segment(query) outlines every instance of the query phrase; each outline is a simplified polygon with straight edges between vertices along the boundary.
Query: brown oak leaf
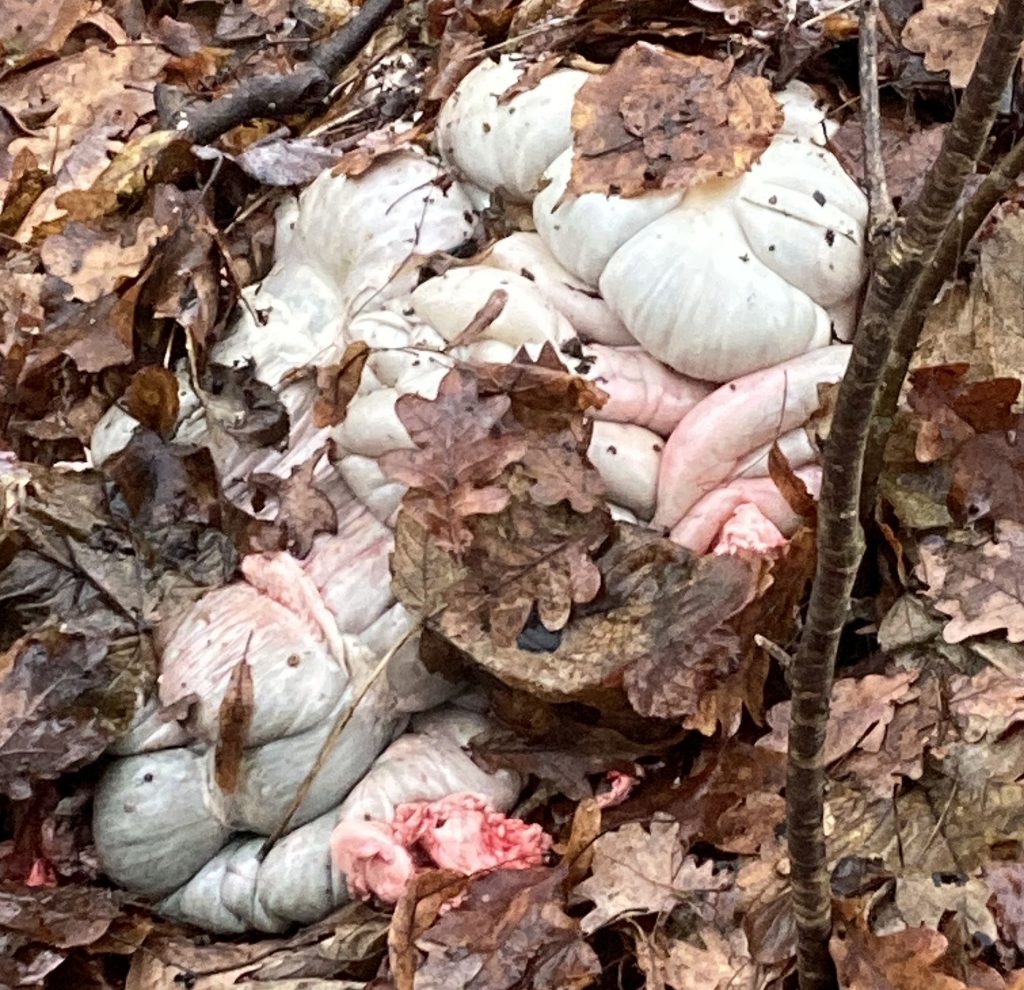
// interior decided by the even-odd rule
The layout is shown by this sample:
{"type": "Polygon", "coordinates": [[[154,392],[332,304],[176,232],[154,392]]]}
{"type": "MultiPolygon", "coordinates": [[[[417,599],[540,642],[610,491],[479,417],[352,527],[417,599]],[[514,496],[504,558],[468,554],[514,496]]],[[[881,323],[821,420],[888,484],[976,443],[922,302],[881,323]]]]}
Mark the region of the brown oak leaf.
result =
{"type": "Polygon", "coordinates": [[[441,546],[459,553],[469,547],[473,537],[465,519],[470,516],[500,512],[508,503],[509,495],[505,488],[492,483],[507,465],[521,458],[528,447],[524,437],[504,420],[511,404],[507,396],[479,397],[475,376],[458,368],[445,375],[434,401],[414,395],[403,395],[396,403],[396,411],[418,449],[393,451],[382,456],[380,463],[386,475],[411,487],[403,501],[403,510],[414,514],[438,539],[441,546]]]}
{"type": "Polygon", "coordinates": [[[520,468],[513,473],[504,492],[508,504],[502,512],[484,517],[474,522],[472,545],[464,556],[470,577],[452,592],[452,601],[441,622],[444,631],[464,635],[468,629],[487,630],[495,645],[512,646],[536,606],[540,622],[549,631],[561,630],[568,622],[573,604],[591,602],[600,590],[601,574],[590,555],[605,539],[611,523],[606,510],[580,514],[561,503],[540,511],[528,493],[532,485],[520,468]]]}
{"type": "Polygon", "coordinates": [[[588,192],[635,196],[651,189],[683,189],[710,179],[740,176],[764,152],[783,120],[782,110],[771,95],[769,81],[735,73],[733,61],[681,55],[642,41],[623,52],[609,71],[586,82],[577,95],[573,112],[574,154],[569,194],[579,195],[588,192]]]}
{"type": "Polygon", "coordinates": [[[950,643],[959,643],[969,637],[1004,629],[1010,642],[1024,642],[1024,526],[1016,522],[1004,521],[996,524],[994,539],[973,547],[966,547],[935,537],[922,542],[919,548],[921,559],[919,574],[929,586],[927,593],[940,611],[952,617],[943,629],[943,638],[950,643]]]}
{"type": "Polygon", "coordinates": [[[598,837],[593,846],[592,875],[575,888],[572,899],[576,903],[590,900],[595,906],[580,922],[585,933],[592,933],[625,913],[660,913],[674,909],[683,894],[690,892],[719,890],[732,883],[729,877],[715,874],[712,863],[699,864],[694,856],[687,855],[680,839],[678,823],[655,821],[646,829],[642,823],[630,823],[598,837]]]}

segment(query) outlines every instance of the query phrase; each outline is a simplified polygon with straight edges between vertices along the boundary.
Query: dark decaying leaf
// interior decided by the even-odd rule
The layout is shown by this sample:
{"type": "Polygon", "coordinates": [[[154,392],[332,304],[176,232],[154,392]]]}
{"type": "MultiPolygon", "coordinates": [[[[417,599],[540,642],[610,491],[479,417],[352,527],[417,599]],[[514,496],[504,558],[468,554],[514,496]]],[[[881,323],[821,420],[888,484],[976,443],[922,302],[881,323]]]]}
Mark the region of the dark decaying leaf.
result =
{"type": "Polygon", "coordinates": [[[510,990],[522,986],[568,990],[582,990],[596,980],[602,970],[595,952],[582,938],[579,923],[565,912],[564,884],[567,867],[563,865],[552,869],[543,867],[521,870],[499,870],[472,880],[462,901],[419,937],[415,945],[427,956],[416,969],[416,990],[449,990],[454,986],[471,987],[475,990],[510,990]]]}
{"type": "Polygon", "coordinates": [[[146,366],[135,373],[123,397],[125,410],[147,428],[169,439],[176,424],[179,410],[179,398],[177,378],[172,372],[162,366],[146,366]]]}
{"type": "Polygon", "coordinates": [[[922,463],[938,462],[949,466],[950,475],[947,505],[955,520],[964,525],[984,517],[1024,522],[1024,443],[1021,439],[1024,417],[1014,409],[1022,383],[1013,377],[970,382],[966,363],[918,369],[911,375],[912,389],[908,397],[909,404],[918,415],[915,454],[922,463]]]}
{"type": "Polygon", "coordinates": [[[645,726],[644,741],[633,740],[609,726],[584,724],[563,708],[549,705],[533,696],[510,692],[496,694],[496,711],[507,728],[496,726],[473,738],[471,745],[474,758],[488,770],[511,769],[525,777],[534,776],[574,801],[592,797],[594,791],[586,777],[614,770],[632,773],[639,758],[663,754],[681,734],[674,731],[662,739],[652,726],[645,726]]]}
{"type": "Polygon", "coordinates": [[[153,431],[140,427],[135,431],[126,447],[105,462],[104,471],[116,485],[137,544],[165,569],[179,571],[200,585],[215,586],[231,577],[237,563],[237,554],[229,537],[221,530],[234,518],[232,508],[222,496],[210,450],[167,443],[153,431]]]}
{"type": "Polygon", "coordinates": [[[208,422],[225,432],[245,448],[277,447],[287,443],[290,430],[290,420],[287,410],[273,388],[255,377],[253,360],[245,364],[231,367],[215,364],[208,365],[199,384],[206,397],[205,405],[208,422]]]}
{"type": "Polygon", "coordinates": [[[67,635],[52,631],[27,636],[15,642],[0,658],[0,792],[20,800],[30,796],[32,780],[55,778],[62,772],[84,766],[97,758],[117,734],[116,724],[104,711],[104,690],[117,673],[106,664],[106,644],[80,635],[67,635]]]}
{"type": "Polygon", "coordinates": [[[735,73],[733,60],[717,60],[677,54],[642,41],[623,52],[609,71],[586,82],[577,95],[573,111],[574,147],[572,175],[568,192],[575,195],[591,192],[637,196],[650,189],[686,188],[710,179],[740,175],[761,155],[782,123],[782,110],[771,95],[768,80],[735,73]]]}
{"type": "Polygon", "coordinates": [[[739,637],[726,623],[757,596],[765,562],[758,558],[725,555],[700,558],[693,567],[684,559],[664,567],[659,575],[662,585],[645,624],[649,627],[649,648],[625,673],[625,687],[631,702],[640,714],[662,718],[695,716],[702,702],[739,664],[739,637]]]}
{"type": "Polygon", "coordinates": [[[47,889],[0,882],[0,982],[0,986],[18,987],[40,985],[44,977],[63,963],[70,951],[76,948],[97,945],[122,915],[121,907],[122,895],[102,888],[74,885],[47,889]]]}
{"type": "Polygon", "coordinates": [[[253,549],[288,549],[301,559],[307,556],[318,533],[337,533],[337,513],[329,497],[316,483],[315,474],[317,466],[324,455],[324,449],[316,452],[304,463],[292,469],[287,480],[271,474],[254,474],[249,480],[252,487],[259,493],[260,501],[254,498],[254,505],[259,507],[268,495],[277,501],[278,507],[273,526],[262,528],[262,532],[253,535],[258,544],[253,549]]]}

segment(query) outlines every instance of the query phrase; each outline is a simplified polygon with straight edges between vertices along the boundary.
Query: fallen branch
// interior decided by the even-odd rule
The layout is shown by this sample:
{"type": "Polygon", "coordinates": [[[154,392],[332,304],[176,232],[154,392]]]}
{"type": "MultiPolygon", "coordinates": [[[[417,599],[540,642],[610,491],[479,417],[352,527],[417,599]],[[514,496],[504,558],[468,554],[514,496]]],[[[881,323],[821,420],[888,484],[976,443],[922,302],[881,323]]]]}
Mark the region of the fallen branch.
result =
{"type": "Polygon", "coordinates": [[[798,933],[797,959],[801,990],[831,990],[838,984],[828,945],[831,933],[831,901],[823,825],[825,772],[824,747],[835,661],[856,574],[864,551],[860,515],[861,486],[872,421],[882,387],[883,375],[895,341],[916,343],[916,335],[897,324],[912,319],[908,304],[920,299],[927,280],[949,275],[934,271],[941,247],[952,225],[966,183],[983,152],[1004,88],[1018,59],[1024,35],[1024,0],[1000,0],[987,32],[977,66],[919,196],[900,225],[876,247],[872,274],[847,373],[842,381],[823,458],[823,481],[819,507],[818,562],[805,625],[791,671],[792,701],[786,792],[792,904],[798,933]]]}
{"type": "Polygon", "coordinates": [[[401,0],[367,0],[353,17],[329,37],[313,46],[309,60],[290,73],[259,76],[242,81],[236,88],[208,103],[181,105],[179,92],[169,87],[157,87],[158,114],[163,128],[180,132],[196,144],[207,144],[235,126],[258,117],[282,119],[290,115],[313,109],[325,99],[330,91],[333,77],[356,57],[390,13],[401,5],[401,0]]]}

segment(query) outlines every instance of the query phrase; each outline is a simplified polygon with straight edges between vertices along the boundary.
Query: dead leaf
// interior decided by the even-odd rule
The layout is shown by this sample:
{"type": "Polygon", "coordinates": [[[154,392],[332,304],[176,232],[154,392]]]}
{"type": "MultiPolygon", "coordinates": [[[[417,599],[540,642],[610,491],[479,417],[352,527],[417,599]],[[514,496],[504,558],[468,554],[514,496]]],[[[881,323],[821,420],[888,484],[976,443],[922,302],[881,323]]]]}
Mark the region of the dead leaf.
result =
{"type": "Polygon", "coordinates": [[[469,516],[499,512],[508,504],[509,494],[504,488],[491,484],[506,466],[522,457],[527,447],[523,435],[502,422],[511,405],[507,396],[479,397],[475,378],[467,372],[455,368],[444,377],[435,400],[427,400],[415,395],[404,395],[396,401],[396,411],[419,449],[388,452],[379,461],[386,475],[412,487],[403,500],[403,510],[414,514],[438,539],[441,547],[462,553],[473,539],[466,521],[469,516]]]}
{"type": "Polygon", "coordinates": [[[402,512],[398,517],[395,529],[395,546],[391,559],[392,589],[397,599],[411,611],[423,617],[432,616],[447,603],[450,590],[466,578],[466,570],[451,554],[442,550],[423,524],[410,514],[402,512]]]}
{"type": "Polygon", "coordinates": [[[1024,863],[994,863],[986,866],[983,875],[984,882],[992,893],[989,901],[1003,936],[1012,944],[1019,948],[1024,947],[1024,863]]]}
{"type": "Polygon", "coordinates": [[[502,313],[508,300],[508,293],[502,289],[496,289],[490,295],[483,305],[474,315],[469,322],[451,342],[449,346],[463,346],[478,340],[502,313]]]}
{"type": "Polygon", "coordinates": [[[476,519],[472,528],[472,542],[463,557],[469,574],[458,588],[452,589],[448,608],[441,618],[441,628],[449,635],[458,637],[486,631],[497,646],[511,646],[522,631],[535,607],[542,627],[554,633],[568,623],[573,604],[591,602],[600,590],[601,575],[591,556],[609,532],[610,518],[606,511],[578,514],[561,502],[541,513],[530,496],[532,485],[521,471],[514,471],[503,491],[507,508],[476,519]]]}
{"type": "Polygon", "coordinates": [[[251,358],[247,363],[230,367],[212,363],[208,365],[199,383],[206,400],[204,404],[208,420],[214,428],[222,430],[245,448],[276,447],[287,443],[290,433],[290,418],[287,409],[273,388],[255,377],[254,364],[251,358]]]}
{"type": "Polygon", "coordinates": [[[648,831],[641,823],[632,823],[598,837],[593,844],[592,875],[575,888],[572,897],[574,903],[589,901],[596,905],[581,921],[582,930],[588,934],[627,914],[657,914],[670,911],[690,893],[723,889],[732,882],[727,876],[716,874],[710,861],[699,866],[695,857],[686,854],[679,838],[679,824],[653,821],[648,831]]]}
{"type": "Polygon", "coordinates": [[[658,814],[671,815],[680,826],[679,839],[689,845],[706,842],[723,851],[738,854],[756,854],[762,846],[774,844],[776,830],[784,820],[781,793],[785,779],[785,759],[782,755],[732,739],[703,752],[702,760],[684,780],[677,780],[674,772],[648,780],[638,794],[624,804],[605,813],[605,826],[614,826],[625,822],[648,821],[658,814]]]}
{"type": "Polygon", "coordinates": [[[73,221],[66,226],[64,232],[46,238],[40,250],[40,256],[48,272],[68,284],[70,291],[68,297],[91,303],[117,290],[122,283],[138,276],[148,261],[153,247],[168,232],[151,218],[143,217],[131,233],[118,229],[106,230],[73,221]],[[125,244],[126,233],[131,242],[125,244]]]}
{"type": "Polygon", "coordinates": [[[587,80],[577,95],[573,112],[574,148],[572,176],[567,192],[576,196],[588,192],[635,196],[652,189],[685,189],[710,179],[740,176],[765,150],[782,122],[782,111],[771,95],[768,80],[733,73],[734,61],[680,55],[642,41],[623,52],[607,74],[587,80]]]}
{"type": "Polygon", "coordinates": [[[569,837],[563,847],[556,847],[569,867],[567,883],[570,888],[576,886],[589,872],[593,857],[593,844],[600,835],[601,825],[601,808],[596,799],[587,797],[578,804],[574,813],[569,837]]]}
{"type": "Polygon", "coordinates": [[[340,361],[336,364],[317,368],[317,384],[318,394],[313,410],[314,423],[319,428],[338,425],[344,420],[348,406],[358,389],[366,362],[370,354],[370,347],[363,341],[356,340],[349,343],[340,361]]]}
{"type": "Polygon", "coordinates": [[[530,489],[530,497],[541,506],[553,506],[564,499],[578,513],[588,513],[602,505],[607,489],[599,474],[586,458],[586,451],[589,445],[590,429],[586,430],[582,438],[569,428],[544,436],[544,446],[532,445],[523,457],[522,463],[527,474],[537,482],[530,489]]]}
{"type": "Polygon", "coordinates": [[[450,990],[455,986],[484,990],[513,990],[528,981],[533,987],[581,990],[594,982],[602,971],[596,954],[581,937],[579,922],[565,914],[565,866],[552,868],[539,867],[523,870],[497,870],[471,882],[461,903],[446,913],[416,941],[417,946],[427,956],[416,972],[416,990],[450,990]]]}
{"type": "Polygon", "coordinates": [[[957,720],[963,739],[974,742],[986,737],[995,741],[1012,727],[1024,719],[1024,677],[1007,675],[993,667],[987,667],[970,677],[958,675],[950,679],[949,694],[945,700],[950,713],[957,720]]]}
{"type": "Polygon", "coordinates": [[[716,726],[697,719],[702,701],[739,666],[739,639],[726,623],[752,601],[759,590],[763,561],[736,555],[719,555],[700,558],[692,567],[685,559],[664,569],[661,576],[662,585],[648,621],[651,636],[646,652],[625,672],[625,686],[632,705],[639,713],[651,717],[690,719],[689,725],[711,735],[716,726]]]}
{"type": "MultiPolygon", "coordinates": [[[[889,192],[897,206],[912,203],[920,193],[927,170],[938,154],[945,132],[945,124],[922,127],[902,113],[883,113],[879,119],[881,150],[889,192]]],[[[863,182],[863,131],[859,109],[858,113],[846,119],[829,141],[829,147],[842,163],[846,171],[858,182],[863,182]]]]}
{"type": "Polygon", "coordinates": [[[237,788],[244,752],[252,720],[254,700],[252,673],[251,667],[244,655],[231,672],[218,712],[218,731],[214,757],[214,779],[219,789],[227,794],[233,794],[237,788]]]}
{"type": "MultiPolygon", "coordinates": [[[[916,696],[911,686],[918,677],[918,671],[906,671],[887,676],[871,674],[861,678],[840,678],[833,685],[831,715],[825,740],[824,759],[827,766],[857,748],[876,753],[885,737],[886,728],[893,719],[898,705],[910,700],[916,696]]],[[[785,753],[790,721],[791,703],[787,701],[774,706],[768,713],[768,722],[773,731],[770,735],[758,740],[758,746],[785,753]]]]}
{"type": "Polygon", "coordinates": [[[750,958],[742,930],[734,929],[727,937],[712,928],[702,927],[698,934],[703,947],[680,939],[668,939],[661,933],[642,937],[637,944],[637,962],[646,977],[647,988],[666,987],[676,990],[729,990],[737,986],[756,986],[757,981],[753,962],[750,958]]]}
{"type": "Polygon", "coordinates": [[[948,644],[961,642],[969,637],[1004,629],[1010,642],[1024,642],[1024,584],[1021,580],[1021,569],[1024,564],[1024,527],[1015,522],[1005,521],[995,524],[995,539],[973,547],[958,545],[936,536],[925,539],[919,546],[920,557],[919,574],[928,585],[927,595],[940,611],[952,617],[943,630],[943,637],[948,644]]]}
{"type": "Polygon", "coordinates": [[[962,981],[943,972],[942,965],[948,946],[946,938],[936,931],[924,928],[913,928],[887,935],[878,936],[871,933],[858,917],[841,935],[834,935],[831,942],[831,951],[842,985],[850,990],[876,990],[882,986],[906,990],[916,990],[926,987],[936,990],[968,990],[962,981]]]}
{"type": "Polygon", "coordinates": [[[768,474],[793,511],[805,519],[813,521],[817,514],[817,502],[809,492],[805,483],[795,472],[777,442],[773,442],[768,457],[768,474]]]}
{"type": "Polygon", "coordinates": [[[147,428],[159,434],[165,439],[170,438],[176,425],[179,411],[179,386],[176,376],[166,368],[154,365],[145,367],[136,372],[123,396],[124,406],[127,412],[147,428]]]}
{"type": "Polygon", "coordinates": [[[118,727],[105,710],[103,691],[116,674],[107,664],[107,648],[103,642],[51,630],[20,638],[0,658],[0,792],[20,801],[29,798],[33,779],[55,779],[61,772],[79,768],[97,759],[118,733],[118,727]]]}
{"type": "Polygon", "coordinates": [[[923,7],[908,20],[903,30],[901,40],[908,50],[923,53],[926,68],[934,72],[949,71],[950,86],[961,90],[966,86],[975,68],[988,26],[996,7],[995,0],[982,0],[968,3],[963,0],[924,0],[923,7]]]}
{"type": "MultiPolygon", "coordinates": [[[[316,484],[315,470],[325,451],[321,448],[302,464],[291,469],[289,477],[284,480],[275,475],[259,473],[250,476],[249,482],[263,498],[270,497],[277,501],[277,511],[274,521],[277,536],[260,537],[259,549],[286,549],[302,560],[310,553],[315,536],[321,533],[336,534],[338,523],[337,512],[325,491],[316,484]]],[[[254,499],[258,512],[264,502],[254,499]]]]}

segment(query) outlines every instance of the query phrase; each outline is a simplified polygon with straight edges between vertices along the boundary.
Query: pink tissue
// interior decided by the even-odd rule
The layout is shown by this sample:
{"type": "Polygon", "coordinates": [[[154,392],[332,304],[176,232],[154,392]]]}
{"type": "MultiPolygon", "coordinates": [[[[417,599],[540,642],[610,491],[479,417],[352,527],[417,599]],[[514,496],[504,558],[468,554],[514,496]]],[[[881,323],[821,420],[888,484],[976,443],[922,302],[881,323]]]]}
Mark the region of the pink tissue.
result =
{"type": "Polygon", "coordinates": [[[342,822],[335,827],[331,840],[331,852],[334,863],[345,875],[350,891],[363,899],[373,896],[391,904],[399,899],[408,882],[417,871],[436,867],[454,870],[467,875],[496,868],[521,869],[539,865],[551,844],[551,839],[539,825],[527,823],[495,811],[483,797],[472,793],[460,793],[437,800],[412,802],[397,806],[393,822],[366,821],[342,822]]]}
{"type": "Polygon", "coordinates": [[[750,502],[743,502],[736,507],[720,529],[713,551],[714,554],[730,554],[745,550],[760,553],[765,553],[774,548],[784,546],[788,541],[776,525],[762,513],[758,506],[750,502]]]}

